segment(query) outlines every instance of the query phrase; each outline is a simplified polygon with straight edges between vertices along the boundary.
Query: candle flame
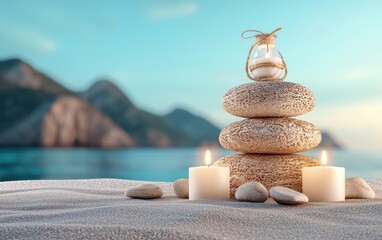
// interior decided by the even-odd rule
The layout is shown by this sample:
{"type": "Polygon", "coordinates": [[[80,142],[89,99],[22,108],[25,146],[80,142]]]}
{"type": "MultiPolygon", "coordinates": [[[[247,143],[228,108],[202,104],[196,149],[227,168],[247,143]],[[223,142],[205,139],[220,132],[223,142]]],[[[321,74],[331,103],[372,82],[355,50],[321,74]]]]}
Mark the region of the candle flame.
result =
{"type": "Polygon", "coordinates": [[[327,163],[327,154],[326,150],[323,150],[321,156],[321,161],[324,167],[327,163]]]}
{"type": "Polygon", "coordinates": [[[211,154],[210,150],[207,150],[205,153],[205,161],[206,165],[208,165],[209,166],[211,162],[211,154]]]}

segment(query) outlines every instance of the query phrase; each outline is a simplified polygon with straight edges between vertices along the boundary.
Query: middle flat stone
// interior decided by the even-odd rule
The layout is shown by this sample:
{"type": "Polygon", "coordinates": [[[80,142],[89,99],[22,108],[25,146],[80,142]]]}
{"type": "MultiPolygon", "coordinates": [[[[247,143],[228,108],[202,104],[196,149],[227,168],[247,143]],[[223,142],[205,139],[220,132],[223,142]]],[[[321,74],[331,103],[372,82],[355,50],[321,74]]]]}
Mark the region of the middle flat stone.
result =
{"type": "Polygon", "coordinates": [[[219,139],[220,143],[224,148],[238,152],[268,154],[290,154],[309,150],[317,146],[321,141],[321,134],[318,128],[308,122],[291,118],[259,118],[255,119],[247,119],[233,123],[223,129],[220,134],[219,139]]]}

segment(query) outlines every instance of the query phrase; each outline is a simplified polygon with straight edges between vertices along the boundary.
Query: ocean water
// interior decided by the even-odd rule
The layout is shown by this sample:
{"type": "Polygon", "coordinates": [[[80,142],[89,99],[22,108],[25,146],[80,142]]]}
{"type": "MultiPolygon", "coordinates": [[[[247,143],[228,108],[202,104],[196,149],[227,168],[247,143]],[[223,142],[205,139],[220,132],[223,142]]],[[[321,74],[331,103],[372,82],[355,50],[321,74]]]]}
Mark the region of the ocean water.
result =
{"type": "MultiPolygon", "coordinates": [[[[53,149],[23,148],[15,149],[0,149],[0,181],[16,180],[39,179],[74,179],[97,178],[117,178],[137,180],[160,181],[173,181],[179,178],[188,178],[188,168],[194,166],[203,165],[203,152],[201,149],[189,148],[173,148],[169,149],[147,148],[120,150],[85,149],[65,149],[61,148],[53,149]]],[[[367,179],[382,177],[382,152],[363,152],[341,151],[333,151],[329,153],[329,165],[346,167],[346,177],[355,176],[360,176],[367,179]]],[[[212,151],[214,160],[226,155],[232,154],[232,152],[222,149],[212,151]]],[[[316,151],[310,151],[305,154],[319,159],[320,152],[316,151]]]]}

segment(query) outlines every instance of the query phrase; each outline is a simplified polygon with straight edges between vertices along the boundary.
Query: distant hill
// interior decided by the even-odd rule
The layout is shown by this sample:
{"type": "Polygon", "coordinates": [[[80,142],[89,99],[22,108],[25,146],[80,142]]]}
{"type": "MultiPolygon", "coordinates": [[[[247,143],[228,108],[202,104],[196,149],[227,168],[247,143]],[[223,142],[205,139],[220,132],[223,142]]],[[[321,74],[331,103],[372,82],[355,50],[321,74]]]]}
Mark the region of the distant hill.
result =
{"type": "Polygon", "coordinates": [[[192,139],[195,144],[202,143],[203,141],[208,142],[213,142],[217,140],[220,133],[221,129],[220,129],[205,119],[201,117],[195,115],[186,110],[177,108],[163,117],[167,120],[167,121],[177,128],[188,134],[192,139]]]}
{"type": "MultiPolygon", "coordinates": [[[[91,147],[114,148],[145,147],[167,147],[196,146],[204,144],[218,144],[219,128],[204,118],[196,115],[186,110],[178,108],[163,116],[151,113],[137,107],[115,84],[108,80],[102,80],[95,83],[86,91],[78,93],[68,89],[47,75],[36,70],[29,64],[19,59],[0,61],[0,147],[34,146],[39,147],[91,147]]],[[[338,148],[342,147],[327,132],[323,132],[323,140],[320,146],[338,148]]]]}
{"type": "Polygon", "coordinates": [[[93,107],[74,93],[44,74],[37,71],[28,64],[18,59],[10,59],[12,60],[0,61],[0,110],[0,146],[9,146],[13,147],[22,146],[67,147],[73,147],[77,146],[86,147],[131,147],[135,145],[133,139],[117,125],[106,116],[104,116],[93,107]]]}
{"type": "Polygon", "coordinates": [[[39,108],[39,106],[45,103],[52,102],[58,94],[63,94],[72,95],[72,92],[45,75],[35,70],[28,64],[18,59],[9,59],[11,60],[0,61],[0,133],[4,130],[9,129],[19,121],[26,118],[39,108]]]}
{"type": "Polygon", "coordinates": [[[319,146],[317,147],[322,148],[329,148],[342,149],[345,147],[342,144],[335,139],[334,138],[330,133],[326,131],[322,131],[322,140],[319,146]]]}
{"type": "Polygon", "coordinates": [[[8,60],[0,61],[0,72],[1,80],[5,83],[12,84],[7,87],[14,86],[26,89],[36,90],[50,94],[73,94],[73,92],[69,90],[48,76],[36,70],[29,64],[19,59],[10,59],[8,60]]]}
{"type": "MultiPolygon", "coordinates": [[[[217,142],[219,133],[214,132],[214,135],[198,134],[187,132],[179,123],[175,124],[164,116],[160,116],[140,109],[115,85],[107,80],[98,81],[85,92],[77,93],[68,89],[50,77],[36,70],[29,64],[19,59],[0,61],[0,113],[0,146],[32,146],[55,147],[104,147],[108,148],[117,147],[161,147],[184,146],[196,146],[202,143],[217,142]]],[[[209,128],[214,125],[205,121],[209,128]]],[[[199,121],[200,117],[190,114],[199,121]]]]}
{"type": "Polygon", "coordinates": [[[162,117],[137,108],[132,102],[118,87],[108,80],[102,80],[97,82],[86,91],[80,94],[82,97],[104,114],[108,116],[116,123],[133,137],[138,146],[156,146],[160,147],[181,146],[194,146],[205,140],[204,138],[200,138],[200,142],[195,142],[192,137],[181,129],[167,121],[166,119],[162,117]]]}

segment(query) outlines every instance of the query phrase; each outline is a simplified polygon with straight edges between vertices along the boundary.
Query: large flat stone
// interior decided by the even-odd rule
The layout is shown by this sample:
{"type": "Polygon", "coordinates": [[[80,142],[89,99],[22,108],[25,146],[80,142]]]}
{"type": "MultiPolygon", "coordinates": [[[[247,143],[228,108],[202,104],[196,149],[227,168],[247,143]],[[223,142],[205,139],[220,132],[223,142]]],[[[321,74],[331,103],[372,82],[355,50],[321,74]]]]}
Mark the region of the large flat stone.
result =
{"type": "Polygon", "coordinates": [[[275,154],[290,154],[309,150],[317,146],[321,140],[321,133],[314,125],[305,121],[289,118],[259,118],[255,119],[247,119],[233,123],[223,129],[219,137],[220,144],[227,149],[239,152],[248,153],[275,154]]]}
{"type": "Polygon", "coordinates": [[[301,154],[283,155],[271,155],[249,154],[236,154],[224,157],[213,164],[216,166],[230,167],[230,188],[231,196],[234,196],[236,189],[243,184],[247,182],[257,181],[264,185],[268,190],[275,186],[281,186],[293,189],[294,190],[300,192],[302,191],[302,167],[320,166],[321,162],[315,159],[301,154]]]}
{"type": "Polygon", "coordinates": [[[302,115],[312,110],[315,104],[315,98],[312,92],[307,88],[299,84],[288,82],[263,82],[261,83],[251,83],[238,86],[228,91],[223,98],[223,108],[229,113],[233,115],[246,118],[265,117],[290,117],[302,115]]]}

